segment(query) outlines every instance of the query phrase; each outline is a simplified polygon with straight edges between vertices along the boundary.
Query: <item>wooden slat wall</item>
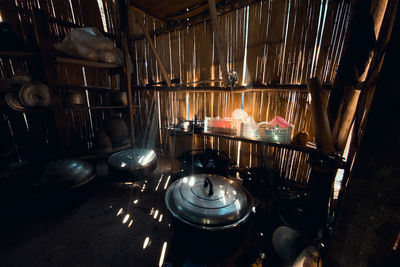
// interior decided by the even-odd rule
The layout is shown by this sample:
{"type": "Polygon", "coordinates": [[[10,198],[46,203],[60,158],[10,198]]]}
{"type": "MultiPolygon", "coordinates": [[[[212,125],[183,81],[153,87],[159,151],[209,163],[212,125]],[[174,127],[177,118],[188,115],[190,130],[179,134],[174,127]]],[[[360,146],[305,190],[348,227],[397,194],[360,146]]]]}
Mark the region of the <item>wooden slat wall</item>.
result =
{"type": "MultiPolygon", "coordinates": [[[[35,1],[23,0],[1,0],[0,4],[2,8],[1,12],[3,20],[9,22],[18,33],[23,36],[27,47],[35,48],[36,44],[33,28],[32,9],[42,9],[48,13],[51,18],[49,26],[49,30],[54,43],[62,41],[64,37],[76,27],[85,26],[93,26],[98,28],[110,36],[114,36],[118,37],[119,32],[118,25],[118,2],[111,0],[101,0],[103,8],[101,9],[97,0],[39,0],[35,1]]],[[[98,131],[102,129],[103,121],[110,113],[110,111],[96,110],[69,110],[65,109],[63,111],[68,119],[66,123],[70,129],[66,129],[71,139],[72,148],[86,150],[92,147],[94,137],[98,131]]],[[[119,88],[119,75],[109,76],[107,70],[87,67],[82,67],[70,64],[57,64],[57,80],[60,86],[59,88],[51,88],[51,90],[59,90],[64,85],[73,85],[80,86],[84,85],[114,88],[119,88]]],[[[12,59],[11,61],[1,59],[1,64],[0,69],[2,77],[4,77],[12,75],[10,64],[15,70],[21,63],[23,68],[27,64],[31,64],[31,60],[12,59]]],[[[107,98],[106,93],[97,91],[81,91],[84,96],[87,92],[89,101],[85,104],[93,106],[106,104],[107,98]]],[[[39,79],[41,74],[37,75],[30,70],[28,72],[33,74],[34,79],[39,79]]],[[[23,128],[19,127],[12,130],[17,134],[23,128]]],[[[19,118],[23,114],[14,114],[19,118]]]]}
{"type": "MultiPolygon", "coordinates": [[[[274,83],[289,84],[304,84],[309,77],[316,76],[324,83],[333,82],[334,77],[345,39],[350,12],[350,2],[343,0],[338,1],[318,0],[288,0],[284,1],[261,1],[219,16],[221,31],[227,46],[227,62],[229,70],[235,70],[239,76],[239,84],[270,84],[274,83]]],[[[216,50],[210,21],[206,21],[193,26],[160,35],[154,37],[157,49],[164,63],[171,78],[181,78],[181,82],[189,82],[221,78],[216,55],[216,50]]],[[[150,81],[160,81],[161,73],[145,40],[138,40],[131,43],[135,64],[136,76],[134,84],[143,85],[150,81]]],[[[149,31],[165,27],[156,20],[149,17],[142,17],[148,26],[149,31]]],[[[131,33],[137,35],[143,34],[134,22],[131,33]]]]}
{"type": "MultiPolygon", "coordinates": [[[[238,85],[261,84],[304,84],[310,76],[318,76],[323,83],[332,83],[345,41],[350,12],[350,5],[349,1],[305,0],[287,0],[285,1],[261,1],[219,16],[220,25],[227,47],[227,62],[229,70],[235,70],[239,76],[238,85]]],[[[222,78],[217,58],[212,28],[209,20],[196,25],[153,37],[157,50],[164,63],[171,78],[180,78],[182,83],[222,78]]],[[[145,114],[152,114],[151,107],[156,113],[160,105],[160,125],[164,127],[183,119],[192,118],[195,113],[200,120],[210,116],[230,117],[234,109],[241,107],[242,92],[202,92],[180,91],[169,92],[137,91],[134,98],[137,103],[147,101],[146,110],[137,116],[138,129],[148,127],[148,118],[145,114]],[[150,101],[156,102],[149,106],[150,101]]],[[[228,153],[233,161],[238,161],[241,167],[265,165],[272,165],[280,170],[283,178],[306,184],[310,171],[308,162],[309,154],[285,149],[228,140],[220,138],[196,136],[194,140],[194,147],[209,147],[222,150],[228,153]]],[[[294,125],[294,132],[305,130],[309,132],[314,140],[312,128],[308,93],[304,91],[270,90],[260,90],[243,92],[244,108],[257,121],[268,121],[278,114],[294,125]]],[[[144,85],[152,81],[158,82],[162,80],[161,73],[145,39],[131,42],[135,70],[134,85],[144,85]]],[[[149,30],[163,28],[162,24],[155,25],[157,20],[143,16],[147,23],[153,25],[149,30]]],[[[168,140],[166,131],[161,131],[159,141],[166,149],[168,140]]],[[[131,34],[138,35],[143,34],[133,22],[131,34]]],[[[145,134],[139,130],[138,134],[147,139],[145,134]]],[[[220,82],[210,84],[220,86],[220,82]]]]}

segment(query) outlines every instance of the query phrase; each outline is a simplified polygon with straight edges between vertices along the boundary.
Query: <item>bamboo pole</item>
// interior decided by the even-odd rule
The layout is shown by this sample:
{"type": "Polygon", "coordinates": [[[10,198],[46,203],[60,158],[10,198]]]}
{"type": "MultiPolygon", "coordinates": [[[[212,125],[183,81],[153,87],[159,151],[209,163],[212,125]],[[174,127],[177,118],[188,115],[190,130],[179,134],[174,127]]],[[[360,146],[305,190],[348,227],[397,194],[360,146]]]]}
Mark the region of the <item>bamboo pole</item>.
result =
{"type": "Polygon", "coordinates": [[[217,51],[219,62],[220,64],[223,77],[222,76],[225,89],[229,85],[228,78],[227,62],[226,55],[226,50],[225,45],[223,42],[219,26],[216,7],[215,0],[208,0],[208,2],[213,28],[215,34],[217,51]]]}
{"type": "Polygon", "coordinates": [[[132,14],[134,18],[134,22],[135,20],[140,26],[145,36],[149,43],[151,49],[158,63],[162,73],[164,79],[169,87],[171,87],[171,82],[168,76],[167,72],[163,63],[154,45],[153,41],[150,36],[145,27],[142,20],[137,17],[136,10],[132,8],[134,7],[129,7],[133,10],[132,14]]]}
{"type": "Polygon", "coordinates": [[[307,86],[312,97],[311,106],[313,125],[317,146],[321,153],[329,155],[334,153],[335,151],[332,138],[327,112],[324,106],[324,102],[322,98],[321,93],[322,88],[318,78],[312,78],[308,80],[307,86]]]}
{"type": "Polygon", "coordinates": [[[342,100],[341,100],[336,119],[332,132],[332,136],[335,144],[336,149],[341,153],[343,153],[355,114],[359,97],[360,95],[360,90],[356,90],[353,86],[349,87],[345,87],[342,100]]]}

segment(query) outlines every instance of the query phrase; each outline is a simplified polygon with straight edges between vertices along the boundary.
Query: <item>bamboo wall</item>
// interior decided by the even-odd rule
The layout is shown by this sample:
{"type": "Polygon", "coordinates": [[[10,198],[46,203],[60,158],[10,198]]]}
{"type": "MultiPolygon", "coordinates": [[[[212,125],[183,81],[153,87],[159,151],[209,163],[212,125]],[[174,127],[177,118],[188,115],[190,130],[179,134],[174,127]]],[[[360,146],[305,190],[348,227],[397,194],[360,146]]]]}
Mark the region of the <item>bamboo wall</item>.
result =
{"type": "MultiPolygon", "coordinates": [[[[108,37],[118,41],[119,33],[119,23],[118,6],[116,2],[111,0],[87,0],[83,1],[75,0],[40,0],[34,1],[22,0],[0,0],[0,13],[2,20],[11,24],[15,32],[24,38],[27,49],[38,50],[34,29],[32,10],[37,9],[44,10],[49,16],[49,30],[52,43],[60,42],[74,28],[82,26],[93,26],[99,28],[108,37]]],[[[72,91],[78,92],[87,98],[85,106],[95,106],[104,105],[107,100],[107,90],[81,90],[78,86],[89,86],[111,88],[119,88],[119,74],[110,76],[106,69],[86,67],[70,64],[57,64],[51,63],[57,72],[56,83],[50,89],[63,97],[67,92],[72,91]],[[64,85],[68,85],[69,89],[65,90],[64,85]]],[[[63,116],[63,123],[70,148],[76,151],[86,152],[92,147],[94,138],[103,126],[104,119],[112,113],[108,110],[66,109],[67,105],[64,100],[61,112],[63,116]]],[[[29,136],[29,129],[37,125],[35,117],[42,116],[34,113],[25,113],[9,111],[4,113],[2,109],[2,126],[3,134],[10,141],[15,137],[17,147],[22,145],[24,137],[29,136]]],[[[5,57],[0,58],[0,78],[9,78],[14,74],[16,69],[20,69],[24,72],[30,73],[35,80],[46,81],[48,77],[44,77],[43,66],[38,56],[33,59],[11,58],[5,57]]],[[[55,134],[54,119],[50,114],[49,120],[41,126],[44,132],[55,134]]],[[[40,142],[46,142],[47,136],[37,137],[40,142]]],[[[13,151],[21,155],[21,149],[17,151],[13,151]]],[[[60,140],[54,140],[53,146],[60,140]]]]}
{"type": "MultiPolygon", "coordinates": [[[[309,77],[318,76],[323,83],[333,83],[345,41],[350,12],[350,1],[330,1],[310,0],[306,1],[284,0],[281,1],[260,1],[219,16],[219,22],[226,47],[228,70],[235,70],[239,76],[238,85],[249,85],[256,89],[259,84],[305,84],[309,77]]],[[[257,121],[268,121],[278,114],[294,125],[294,132],[306,130],[314,140],[312,128],[309,97],[306,90],[281,90],[273,89],[220,92],[204,91],[200,87],[185,91],[135,91],[135,103],[142,106],[135,122],[138,129],[148,129],[150,120],[157,120],[162,128],[183,119],[191,119],[195,113],[200,120],[210,116],[230,117],[234,109],[241,107],[243,97],[243,108],[257,121]]],[[[171,79],[179,78],[182,83],[219,79],[223,78],[217,60],[215,38],[210,20],[206,20],[201,23],[174,30],[160,35],[153,35],[154,43],[171,79]]],[[[195,147],[209,147],[227,152],[233,161],[237,161],[241,167],[266,165],[278,168],[283,178],[302,183],[307,183],[310,170],[309,153],[212,137],[196,137],[193,143],[195,147]]],[[[137,39],[130,44],[136,73],[133,84],[140,85],[163,80],[160,70],[146,40],[137,39]]],[[[166,27],[154,18],[141,15],[149,32],[156,32],[166,27]]],[[[167,131],[159,131],[159,141],[167,149],[169,140],[167,131]]],[[[130,34],[139,37],[142,33],[138,25],[131,23],[130,34]]],[[[148,139],[148,133],[139,130],[137,134],[144,140],[148,139]]],[[[221,82],[210,82],[209,86],[222,86],[221,82]]]]}
{"type": "MultiPolygon", "coordinates": [[[[239,76],[239,85],[246,84],[305,84],[308,77],[317,76],[324,83],[332,83],[345,41],[350,12],[350,2],[344,0],[338,1],[316,0],[281,0],[279,1],[261,1],[227,13],[219,16],[219,21],[226,47],[228,70],[235,70],[239,76]]],[[[189,82],[222,78],[217,60],[215,39],[210,21],[208,20],[201,23],[159,35],[154,35],[154,42],[158,52],[171,78],[180,78],[181,82],[189,82]]],[[[161,72],[149,48],[147,41],[143,39],[131,42],[132,56],[135,63],[136,76],[133,84],[140,85],[146,84],[150,81],[162,81],[161,72]]],[[[149,31],[167,27],[151,17],[142,17],[149,31]]],[[[143,33],[137,23],[131,23],[130,28],[131,35],[137,36],[143,33]]]]}

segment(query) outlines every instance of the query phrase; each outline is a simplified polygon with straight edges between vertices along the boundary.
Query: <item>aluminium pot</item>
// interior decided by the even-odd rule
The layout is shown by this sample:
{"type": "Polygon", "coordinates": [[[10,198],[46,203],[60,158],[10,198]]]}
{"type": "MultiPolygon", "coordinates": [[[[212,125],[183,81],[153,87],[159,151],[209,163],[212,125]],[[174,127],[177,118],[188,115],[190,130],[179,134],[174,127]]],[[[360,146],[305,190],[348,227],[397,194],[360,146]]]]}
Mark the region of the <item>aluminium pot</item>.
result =
{"type": "Polygon", "coordinates": [[[165,202],[168,209],[175,218],[187,224],[200,229],[212,231],[235,228],[248,219],[252,209],[253,205],[252,197],[248,191],[237,182],[222,176],[211,174],[195,174],[175,181],[167,190],[165,197],[165,202]]]}
{"type": "Polygon", "coordinates": [[[171,184],[168,188],[165,195],[165,203],[167,208],[174,218],[174,232],[181,247],[187,253],[194,257],[202,258],[206,255],[212,257],[216,257],[223,256],[230,253],[241,245],[248,228],[248,220],[252,212],[254,205],[253,198],[245,188],[235,181],[222,176],[211,174],[194,174],[180,179],[171,184]]]}
{"type": "Polygon", "coordinates": [[[138,149],[128,149],[114,153],[108,158],[108,162],[110,169],[109,174],[115,178],[122,177],[126,179],[134,180],[142,178],[147,175],[150,175],[157,167],[157,157],[156,153],[152,150],[148,149],[138,149]]]}

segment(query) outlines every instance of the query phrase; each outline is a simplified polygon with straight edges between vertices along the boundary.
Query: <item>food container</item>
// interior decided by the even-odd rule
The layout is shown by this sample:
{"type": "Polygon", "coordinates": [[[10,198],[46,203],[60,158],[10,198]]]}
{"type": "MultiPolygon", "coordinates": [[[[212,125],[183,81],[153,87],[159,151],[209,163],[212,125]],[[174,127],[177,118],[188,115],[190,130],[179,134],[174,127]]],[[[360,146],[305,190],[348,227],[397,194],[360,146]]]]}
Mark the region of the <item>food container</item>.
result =
{"type": "Polygon", "coordinates": [[[257,134],[257,138],[260,140],[273,142],[290,143],[291,141],[293,130],[293,126],[290,126],[286,128],[279,127],[279,125],[276,125],[275,127],[270,124],[266,122],[259,122],[258,125],[257,134]]]}
{"type": "Polygon", "coordinates": [[[218,117],[214,118],[210,117],[206,117],[204,123],[204,131],[207,132],[219,133],[224,134],[239,135],[240,131],[240,120],[229,118],[220,118],[218,117]]]}
{"type": "Polygon", "coordinates": [[[247,122],[243,121],[240,126],[240,136],[248,138],[257,138],[257,131],[258,127],[257,123],[249,122],[247,122]]]}

